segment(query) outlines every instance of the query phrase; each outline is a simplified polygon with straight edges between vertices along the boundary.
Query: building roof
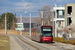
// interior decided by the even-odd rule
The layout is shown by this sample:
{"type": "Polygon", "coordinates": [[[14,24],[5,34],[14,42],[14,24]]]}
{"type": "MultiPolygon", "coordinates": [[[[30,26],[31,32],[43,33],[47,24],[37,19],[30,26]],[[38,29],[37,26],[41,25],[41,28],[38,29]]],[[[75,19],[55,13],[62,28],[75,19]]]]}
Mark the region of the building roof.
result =
{"type": "Polygon", "coordinates": [[[64,5],[69,5],[70,6],[71,5],[75,5],[75,3],[68,3],[64,5]]]}
{"type": "MultiPolygon", "coordinates": [[[[30,18],[30,17],[22,17],[22,23],[29,23],[30,21],[29,22],[30,18]]],[[[40,17],[31,17],[31,24],[32,23],[36,23],[35,19],[40,19],[40,17]]],[[[20,17],[16,17],[17,21],[17,23],[20,23],[20,17]]]]}
{"type": "Polygon", "coordinates": [[[65,7],[57,7],[55,8],[54,6],[53,10],[56,10],[54,9],[59,10],[65,10],[65,7]]]}

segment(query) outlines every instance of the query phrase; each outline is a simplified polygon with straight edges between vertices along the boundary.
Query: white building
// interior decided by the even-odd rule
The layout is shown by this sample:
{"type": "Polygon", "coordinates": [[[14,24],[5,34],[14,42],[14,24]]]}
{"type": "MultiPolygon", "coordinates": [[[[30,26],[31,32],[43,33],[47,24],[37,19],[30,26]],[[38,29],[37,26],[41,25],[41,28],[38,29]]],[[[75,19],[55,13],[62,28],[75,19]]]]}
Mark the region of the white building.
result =
{"type": "Polygon", "coordinates": [[[17,28],[14,29],[16,30],[20,31],[18,30],[24,30],[23,23],[16,23],[17,27],[17,28]]]}
{"type": "Polygon", "coordinates": [[[53,20],[54,22],[54,26],[55,32],[54,36],[63,37],[63,32],[62,31],[65,26],[65,14],[64,16],[65,12],[65,7],[61,7],[63,6],[59,7],[55,6],[53,9],[54,16],[53,20]],[[55,23],[56,21],[56,25],[55,23]],[[58,35],[57,36],[57,34],[58,34],[58,35]]]}

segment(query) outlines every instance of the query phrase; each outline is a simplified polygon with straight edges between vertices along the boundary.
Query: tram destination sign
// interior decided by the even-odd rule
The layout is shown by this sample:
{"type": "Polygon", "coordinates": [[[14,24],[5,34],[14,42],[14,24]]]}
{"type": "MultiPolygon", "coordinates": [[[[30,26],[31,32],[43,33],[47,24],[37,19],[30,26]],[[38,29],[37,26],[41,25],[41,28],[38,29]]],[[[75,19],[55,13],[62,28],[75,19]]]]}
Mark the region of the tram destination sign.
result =
{"type": "Polygon", "coordinates": [[[43,31],[51,31],[51,28],[49,27],[43,27],[43,31]]]}

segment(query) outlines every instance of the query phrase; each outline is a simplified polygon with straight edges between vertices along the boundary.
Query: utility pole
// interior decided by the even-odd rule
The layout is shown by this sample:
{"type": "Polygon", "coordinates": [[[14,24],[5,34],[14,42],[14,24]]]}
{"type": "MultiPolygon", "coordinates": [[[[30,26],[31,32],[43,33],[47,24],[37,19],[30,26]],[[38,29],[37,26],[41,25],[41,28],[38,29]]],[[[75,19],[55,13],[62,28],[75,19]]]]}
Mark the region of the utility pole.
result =
{"type": "MultiPolygon", "coordinates": [[[[52,20],[50,21],[53,21],[53,30],[54,30],[54,13],[52,10],[53,15],[52,13],[52,20]]],[[[55,38],[54,31],[53,32],[53,38],[54,36],[55,38]]]]}
{"type": "Polygon", "coordinates": [[[57,19],[57,15],[56,4],[55,6],[55,37],[57,37],[57,26],[56,21],[57,23],[56,17],[57,19]]]}
{"type": "Polygon", "coordinates": [[[41,20],[42,24],[40,25],[43,25],[43,11],[41,11],[41,20]]]}
{"type": "Polygon", "coordinates": [[[31,12],[30,14],[30,37],[31,35],[31,12]]]}
{"type": "Polygon", "coordinates": [[[50,25],[49,20],[48,21],[48,25],[50,25]]]}
{"type": "Polygon", "coordinates": [[[5,36],[6,34],[6,14],[5,16],[5,36]]]}
{"type": "Polygon", "coordinates": [[[41,11],[41,27],[43,24],[43,11],[46,11],[44,10],[39,10],[37,11],[41,11]]]}
{"type": "Polygon", "coordinates": [[[45,26],[45,21],[44,24],[45,26]]]}
{"type": "Polygon", "coordinates": [[[22,14],[20,14],[20,24],[21,22],[20,26],[21,30],[20,28],[20,35],[22,35],[22,14]]]}

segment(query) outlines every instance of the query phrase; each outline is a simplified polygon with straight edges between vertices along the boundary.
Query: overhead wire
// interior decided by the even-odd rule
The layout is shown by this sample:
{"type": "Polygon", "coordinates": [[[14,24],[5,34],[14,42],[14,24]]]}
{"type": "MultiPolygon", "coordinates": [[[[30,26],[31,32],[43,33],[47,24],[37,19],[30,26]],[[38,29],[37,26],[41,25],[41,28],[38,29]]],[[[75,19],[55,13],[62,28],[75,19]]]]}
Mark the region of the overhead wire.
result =
{"type": "Polygon", "coordinates": [[[31,0],[30,0],[28,4],[26,5],[25,9],[22,10],[21,13],[25,10],[26,10],[28,5],[30,4],[31,0]]]}
{"type": "Polygon", "coordinates": [[[51,3],[51,5],[55,2],[57,1],[55,0],[51,3]]]}
{"type": "MultiPolygon", "coordinates": [[[[55,0],[53,2],[48,5],[52,4],[51,5],[55,2],[57,1],[55,0]]],[[[32,15],[35,15],[37,12],[36,12],[32,15]]],[[[39,13],[40,12],[38,12],[38,13],[39,13]]]]}
{"type": "MultiPolygon", "coordinates": [[[[28,4],[26,5],[25,9],[24,9],[20,12],[23,13],[21,12],[25,10],[26,11],[28,5],[30,4],[31,0],[30,0],[28,4]]],[[[52,4],[51,5],[55,2],[57,1],[55,0],[53,2],[48,5],[52,4]]],[[[34,15],[37,13],[40,13],[38,12],[34,12],[33,16],[34,15]]]]}
{"type": "Polygon", "coordinates": [[[38,12],[34,12],[36,13],[32,14],[33,16],[37,13],[40,13],[38,12]]]}
{"type": "Polygon", "coordinates": [[[26,10],[28,5],[30,4],[31,0],[30,0],[25,9],[26,10]]]}

